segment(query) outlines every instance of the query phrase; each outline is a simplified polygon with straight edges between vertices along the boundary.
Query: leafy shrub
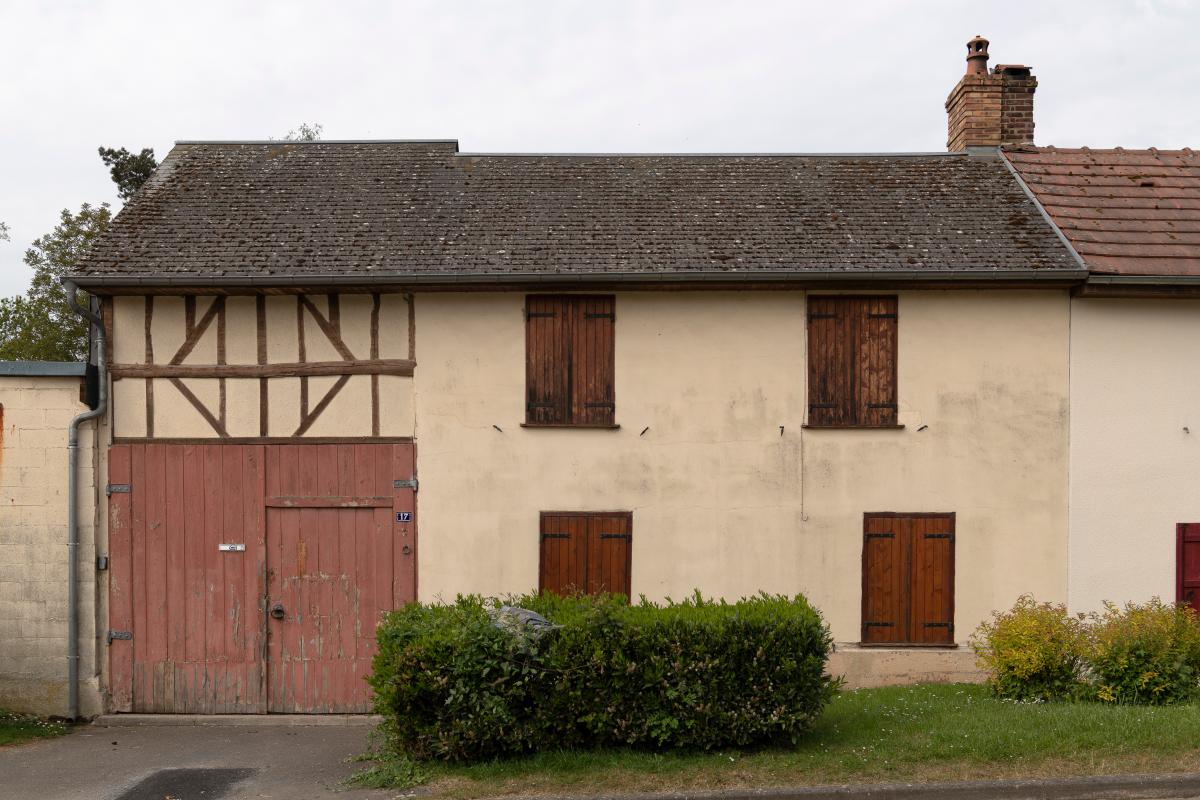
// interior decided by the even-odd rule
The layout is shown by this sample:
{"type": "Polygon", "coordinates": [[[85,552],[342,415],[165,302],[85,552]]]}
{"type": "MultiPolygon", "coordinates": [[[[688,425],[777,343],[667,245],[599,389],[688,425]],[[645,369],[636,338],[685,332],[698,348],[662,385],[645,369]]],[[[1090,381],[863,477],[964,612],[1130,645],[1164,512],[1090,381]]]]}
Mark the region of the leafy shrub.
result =
{"type": "Polygon", "coordinates": [[[1078,691],[1084,646],[1084,627],[1080,619],[1071,616],[1062,604],[1037,603],[1031,596],[1025,595],[1007,612],[995,612],[991,621],[982,624],[971,638],[971,645],[976,654],[978,665],[988,673],[988,684],[997,696],[1022,701],[1038,701],[1069,697],[1078,691]]]}
{"type": "Polygon", "coordinates": [[[1088,638],[1087,667],[1095,698],[1104,702],[1130,704],[1168,704],[1192,699],[1200,686],[1200,629],[1195,612],[1191,608],[1164,603],[1156,598],[1143,605],[1128,604],[1122,609],[1110,603],[1102,615],[1093,615],[1088,638]]]}
{"type": "Polygon", "coordinates": [[[392,748],[415,757],[465,761],[555,749],[612,746],[658,749],[708,749],[796,740],[814,723],[840,683],[823,672],[832,639],[819,613],[802,597],[758,596],[731,604],[705,600],[698,595],[682,603],[627,605],[621,597],[563,598],[552,595],[511,598],[508,602],[539,612],[558,626],[537,639],[517,637],[493,625],[487,613],[497,602],[462,596],[452,605],[409,605],[388,615],[378,631],[379,650],[372,675],[376,711],[385,716],[384,731],[392,748]]]}

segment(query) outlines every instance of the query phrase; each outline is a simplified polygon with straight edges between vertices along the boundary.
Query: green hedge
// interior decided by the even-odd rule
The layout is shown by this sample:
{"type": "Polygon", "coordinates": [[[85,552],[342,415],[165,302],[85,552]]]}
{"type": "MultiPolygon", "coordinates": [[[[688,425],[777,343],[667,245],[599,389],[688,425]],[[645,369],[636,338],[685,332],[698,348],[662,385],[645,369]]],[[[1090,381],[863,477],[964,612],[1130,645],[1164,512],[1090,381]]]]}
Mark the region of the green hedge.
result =
{"type": "Polygon", "coordinates": [[[647,602],[629,606],[620,597],[562,598],[550,595],[509,598],[507,603],[539,612],[557,626],[539,638],[518,636],[494,625],[487,611],[498,603],[464,596],[452,605],[412,604],[390,614],[377,631],[379,647],[372,678],[376,711],[385,716],[384,730],[393,748],[418,758],[467,761],[548,750],[616,746],[657,749],[708,749],[795,740],[813,725],[839,684],[823,672],[832,639],[819,613],[803,597],[759,596],[730,604],[697,597],[661,607],[647,602]]]}

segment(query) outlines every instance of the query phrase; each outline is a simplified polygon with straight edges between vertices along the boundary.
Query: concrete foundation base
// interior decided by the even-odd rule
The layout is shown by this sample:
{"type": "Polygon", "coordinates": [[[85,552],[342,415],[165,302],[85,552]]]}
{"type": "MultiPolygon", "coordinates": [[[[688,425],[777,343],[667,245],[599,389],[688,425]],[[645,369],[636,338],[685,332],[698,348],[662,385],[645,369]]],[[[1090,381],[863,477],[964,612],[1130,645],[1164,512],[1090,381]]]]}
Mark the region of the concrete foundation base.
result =
{"type": "Polygon", "coordinates": [[[854,644],[838,644],[830,657],[827,667],[830,674],[844,676],[847,688],[866,688],[891,685],[906,685],[930,682],[983,682],[985,675],[975,664],[975,654],[968,648],[894,648],[864,647],[854,644]]]}

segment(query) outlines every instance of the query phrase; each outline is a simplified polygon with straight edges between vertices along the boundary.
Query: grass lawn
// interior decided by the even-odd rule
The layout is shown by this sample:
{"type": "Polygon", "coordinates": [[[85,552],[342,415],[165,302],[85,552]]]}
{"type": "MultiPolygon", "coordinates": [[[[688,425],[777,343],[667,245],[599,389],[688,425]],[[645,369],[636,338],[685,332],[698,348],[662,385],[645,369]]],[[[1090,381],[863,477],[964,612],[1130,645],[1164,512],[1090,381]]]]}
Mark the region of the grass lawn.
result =
{"type": "Polygon", "coordinates": [[[33,739],[54,737],[68,732],[69,726],[63,723],[53,722],[34,716],[19,714],[0,709],[0,746],[18,744],[33,739]]]}
{"type": "Polygon", "coordinates": [[[468,798],[507,794],[632,792],[674,789],[785,786],[833,783],[959,780],[1024,776],[1061,776],[1137,772],[1200,771],[1200,706],[1152,707],[1111,707],[1093,703],[1019,704],[992,699],[981,686],[944,684],[848,691],[836,698],[810,736],[793,748],[669,756],[629,752],[555,753],[464,767],[420,764],[435,797],[468,798]]]}

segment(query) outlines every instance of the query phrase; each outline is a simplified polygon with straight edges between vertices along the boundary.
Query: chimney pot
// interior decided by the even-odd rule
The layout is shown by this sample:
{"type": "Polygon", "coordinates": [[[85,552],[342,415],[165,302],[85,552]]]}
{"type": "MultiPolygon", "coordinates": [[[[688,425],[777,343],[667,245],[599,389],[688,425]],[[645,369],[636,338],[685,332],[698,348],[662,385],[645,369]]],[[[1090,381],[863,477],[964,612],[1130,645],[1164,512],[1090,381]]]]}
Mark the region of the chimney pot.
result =
{"type": "Polygon", "coordinates": [[[967,63],[966,74],[988,74],[987,64],[989,59],[988,49],[989,40],[977,35],[967,43],[968,53],[966,59],[967,63]]]}

